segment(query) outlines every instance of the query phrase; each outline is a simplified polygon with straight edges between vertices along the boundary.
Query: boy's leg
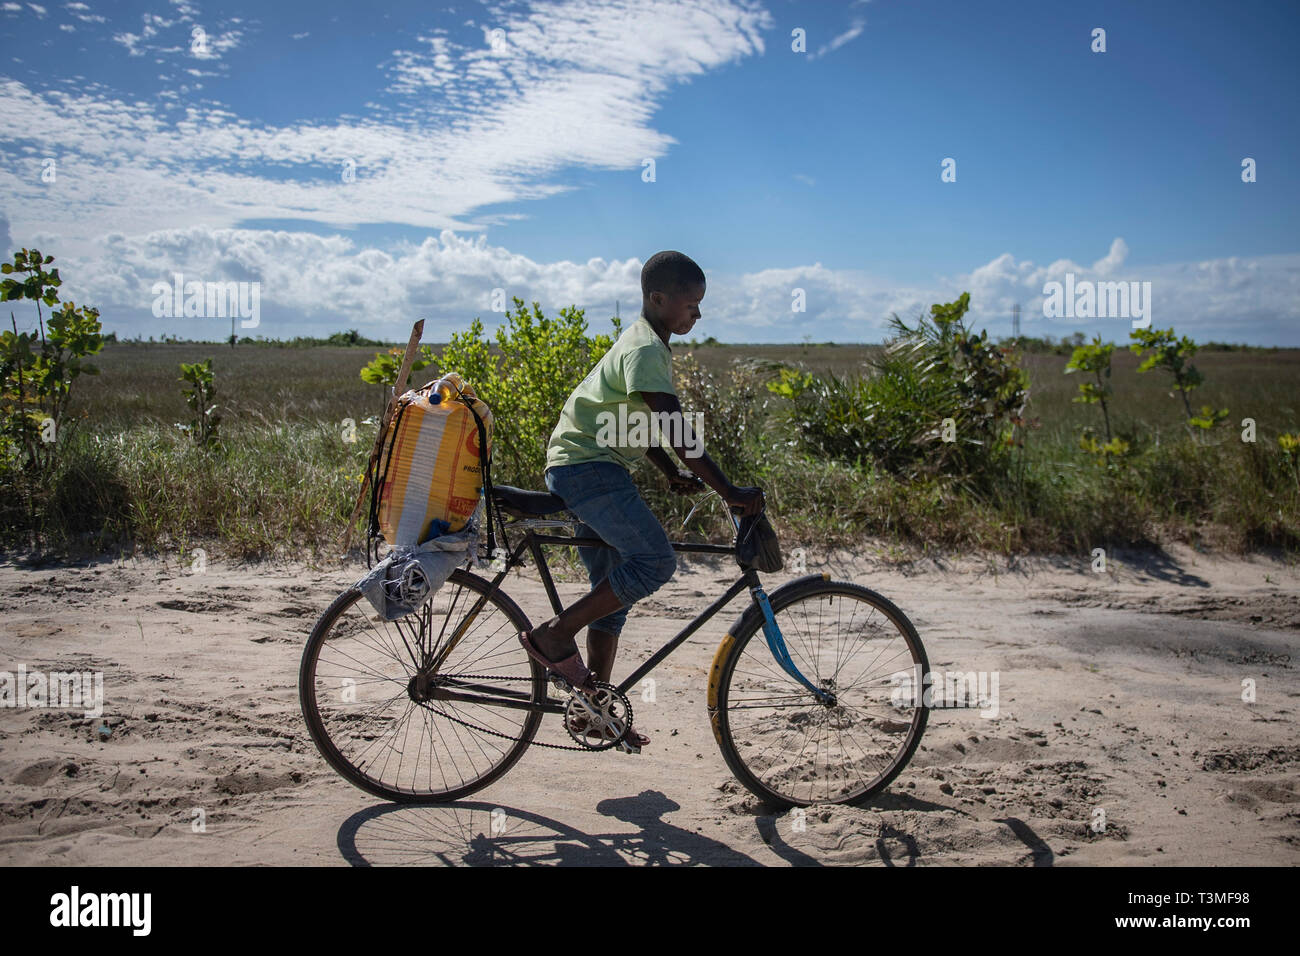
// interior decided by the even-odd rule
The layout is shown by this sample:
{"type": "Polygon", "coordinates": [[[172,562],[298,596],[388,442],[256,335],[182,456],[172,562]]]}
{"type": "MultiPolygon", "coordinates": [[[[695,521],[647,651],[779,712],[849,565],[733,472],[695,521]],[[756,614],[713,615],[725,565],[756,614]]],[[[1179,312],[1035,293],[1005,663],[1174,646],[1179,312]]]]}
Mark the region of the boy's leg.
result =
{"type": "MultiPolygon", "coordinates": [[[[624,607],[590,624],[587,631],[587,665],[595,674],[598,680],[610,682],[618,645],[618,639],[628,615],[629,608],[624,607]]],[[[612,548],[584,547],[578,549],[580,557],[588,573],[589,580],[593,587],[604,581],[619,562],[618,552],[612,548]]],[[[599,537],[596,531],[586,524],[579,524],[576,530],[577,537],[599,537]]]]}
{"type": "Polygon", "coordinates": [[[546,476],[547,485],[586,526],[614,548],[618,559],[608,574],[592,591],[557,616],[535,628],[529,637],[547,658],[558,661],[576,651],[575,635],[582,627],[601,621],[658,589],[676,571],[676,557],[661,524],[642,499],[626,470],[614,463],[598,462],[549,469],[546,476]]]}
{"type": "MultiPolygon", "coordinates": [[[[611,682],[619,638],[627,617],[629,605],[637,598],[636,583],[652,592],[676,569],[676,559],[661,525],[641,499],[626,472],[617,466],[619,472],[610,472],[602,465],[594,476],[580,466],[574,472],[555,481],[552,472],[547,473],[547,487],[565,500],[568,507],[583,521],[575,530],[578,537],[599,537],[614,547],[582,547],[579,552],[594,590],[565,612],[578,611],[580,621],[604,608],[596,604],[606,592],[629,598],[615,610],[588,622],[587,665],[598,681],[611,682]],[[647,564],[642,547],[630,544],[636,536],[625,533],[611,535],[611,530],[635,521],[639,518],[651,539],[657,530],[671,562],[671,569],[664,560],[656,570],[652,561],[648,577],[645,568],[620,572],[620,566],[632,560],[647,564]],[[623,521],[612,524],[602,516],[596,517],[596,526],[586,523],[587,518],[611,510],[599,500],[611,494],[621,499],[613,510],[623,521]],[[632,586],[616,589],[615,580],[623,574],[634,582],[632,586]],[[580,606],[589,601],[597,606],[589,612],[580,606]],[[626,500],[629,488],[634,502],[626,500]]],[[[629,726],[627,740],[639,749],[649,745],[651,739],[629,726]]],[[[543,653],[567,656],[568,647],[558,650],[553,648],[543,653]]]]}
{"type": "Polygon", "coordinates": [[[619,635],[598,629],[593,626],[588,628],[587,637],[587,665],[595,674],[598,680],[611,683],[613,667],[618,647],[619,635]]]}
{"type": "MultiPolygon", "coordinates": [[[[629,608],[624,607],[590,624],[587,629],[586,658],[587,665],[599,681],[612,682],[613,668],[617,653],[620,634],[627,619],[629,608]]],[[[589,579],[593,586],[600,585],[620,561],[617,551],[612,548],[585,547],[579,549],[579,554],[588,572],[589,579]]],[[[629,727],[629,739],[638,747],[648,746],[651,739],[629,727]]],[[[576,530],[577,537],[600,537],[589,525],[580,524],[576,530]]]]}
{"type": "Polygon", "coordinates": [[[623,606],[611,587],[610,580],[606,579],[589,593],[556,616],[534,627],[529,634],[529,639],[542,654],[551,661],[560,661],[574,653],[576,649],[575,635],[586,625],[619,609],[623,606]]]}

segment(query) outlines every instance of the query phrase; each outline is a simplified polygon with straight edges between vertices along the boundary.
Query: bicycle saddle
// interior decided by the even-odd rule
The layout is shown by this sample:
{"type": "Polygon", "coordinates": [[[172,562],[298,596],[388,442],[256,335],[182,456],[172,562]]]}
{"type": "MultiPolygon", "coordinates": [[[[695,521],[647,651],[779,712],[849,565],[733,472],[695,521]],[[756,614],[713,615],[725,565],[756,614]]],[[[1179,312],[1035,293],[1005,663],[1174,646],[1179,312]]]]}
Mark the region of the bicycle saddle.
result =
{"type": "Polygon", "coordinates": [[[566,510],[566,506],[562,499],[552,493],[544,492],[530,491],[511,486],[494,484],[492,488],[495,500],[504,512],[515,517],[541,517],[566,510]]]}

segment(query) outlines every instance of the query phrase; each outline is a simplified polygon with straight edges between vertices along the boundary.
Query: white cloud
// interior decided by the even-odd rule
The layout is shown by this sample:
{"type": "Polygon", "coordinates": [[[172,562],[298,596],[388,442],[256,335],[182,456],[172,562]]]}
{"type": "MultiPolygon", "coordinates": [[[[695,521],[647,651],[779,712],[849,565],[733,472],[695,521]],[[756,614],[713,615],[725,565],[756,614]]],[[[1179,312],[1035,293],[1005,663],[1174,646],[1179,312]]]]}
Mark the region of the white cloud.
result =
{"type": "MultiPolygon", "coordinates": [[[[96,247],[59,255],[66,296],[101,307],[106,327],[125,334],[176,334],[193,339],[228,334],[221,320],[154,320],[149,312],[153,282],[170,282],[175,271],[203,281],[260,281],[263,323],[255,334],[283,338],[301,334],[324,334],[351,325],[370,335],[399,339],[415,317],[427,317],[426,339],[441,342],[479,315],[491,331],[502,317],[489,311],[493,289],[542,305],[549,314],[568,304],[583,307],[592,326],[604,329],[618,299],[625,317],[638,313],[640,258],[538,261],[485,241],[444,231],[438,237],[380,248],[362,246],[347,237],[265,230],[211,229],[198,226],[129,236],[114,232],[96,247]]],[[[907,285],[860,270],[830,269],[818,263],[739,274],[718,273],[703,262],[709,281],[696,336],[734,342],[879,341],[886,336],[891,313],[911,322],[933,303],[952,301],[965,290],[971,293],[970,325],[1007,336],[1011,304],[1021,303],[1023,334],[1061,336],[1077,329],[1125,342],[1131,325],[1127,320],[1065,320],[1053,324],[1042,318],[1042,286],[1057,265],[1041,266],[1005,254],[967,273],[921,285],[907,285]],[[803,289],[805,312],[792,312],[794,289],[803,289]]],[[[1153,282],[1154,327],[1173,326],[1197,339],[1293,344],[1300,299],[1300,255],[1173,264],[1111,273],[1110,278],[1153,282]]],[[[47,233],[19,233],[13,242],[50,251],[67,249],[64,237],[47,233]]],[[[1092,267],[1070,267],[1080,279],[1100,276],[1092,267]]]]}
{"type": "Polygon", "coordinates": [[[1093,264],[1093,271],[1102,276],[1109,275],[1122,265],[1128,253],[1128,247],[1122,238],[1115,238],[1107,255],[1093,264]]]}
{"type": "MultiPolygon", "coordinates": [[[[851,19],[850,26],[844,31],[834,37],[827,43],[820,46],[816,52],[810,55],[810,59],[817,59],[842,47],[855,39],[863,33],[866,25],[866,18],[856,13],[851,19]]],[[[849,6],[852,8],[864,5],[869,0],[857,0],[849,6]]]]}
{"type": "Polygon", "coordinates": [[[87,4],[79,2],[64,3],[64,9],[70,11],[72,15],[81,22],[94,23],[103,23],[107,22],[106,16],[90,13],[91,8],[87,4]]]}
{"type": "Polygon", "coordinates": [[[236,29],[212,33],[197,25],[190,28],[189,54],[194,58],[207,60],[220,59],[223,55],[236,48],[243,39],[243,31],[236,29]]]}
{"type": "Polygon", "coordinates": [[[1017,301],[1022,307],[1022,333],[1030,335],[1060,335],[1078,329],[1114,341],[1126,340],[1131,325],[1124,319],[1070,319],[1050,320],[1043,318],[1043,284],[1049,281],[1062,281],[1068,272],[1077,279],[1152,283],[1152,327],[1173,326],[1199,340],[1251,341],[1278,344],[1294,342],[1300,307],[1300,255],[1292,254],[1244,258],[1232,257],[1196,262],[1125,266],[1129,248],[1122,238],[1114,239],[1107,254],[1087,267],[1062,258],[1044,267],[1006,253],[965,275],[953,277],[951,287],[972,292],[971,315],[987,324],[998,334],[1008,334],[1010,309],[1017,301]]]}
{"type": "MultiPolygon", "coordinates": [[[[152,103],[131,102],[100,90],[35,90],[16,80],[0,80],[0,129],[42,131],[42,146],[63,155],[71,174],[52,190],[33,176],[21,149],[7,150],[0,158],[0,194],[12,197],[10,213],[18,230],[40,226],[84,242],[111,231],[138,235],[158,228],[233,227],[252,218],[301,219],[343,228],[366,223],[402,224],[430,230],[482,228],[473,215],[482,207],[550,196],[566,188],[553,180],[558,172],[575,168],[639,169],[643,158],[662,156],[675,141],[651,126],[659,101],[674,85],[761,51],[768,14],[746,3],[718,0],[679,5],[659,0],[572,0],[531,11],[502,13],[485,30],[503,29],[507,51],[497,56],[488,45],[457,45],[429,30],[416,50],[397,50],[386,65],[392,97],[364,117],[271,126],[247,121],[218,105],[181,106],[190,87],[162,89],[152,103]],[[342,183],[340,174],[349,161],[356,166],[356,182],[342,183]]],[[[114,38],[134,56],[179,53],[167,66],[188,67],[191,6],[179,2],[169,17],[145,13],[139,32],[118,32],[114,38]]],[[[221,51],[221,34],[212,33],[213,50],[221,51]]]]}
{"type": "MultiPolygon", "coordinates": [[[[202,281],[260,281],[263,323],[255,334],[286,338],[319,327],[333,331],[352,323],[365,330],[395,338],[417,316],[427,316],[426,340],[444,340],[479,314],[490,328],[502,317],[489,311],[494,288],[529,301],[538,300],[549,313],[569,304],[591,304],[590,320],[603,322],[619,297],[627,304],[639,286],[639,260],[539,263],[477,239],[462,238],[447,230],[418,244],[401,244],[391,249],[361,248],[344,236],[325,237],[280,231],[210,230],[197,227],[132,237],[108,235],[101,255],[60,258],[65,296],[99,305],[108,328],[164,331],[149,315],[154,282],[171,282],[175,271],[202,281]]],[[[192,338],[221,334],[221,320],[166,320],[166,332],[192,338]]]]}
{"type": "MultiPolygon", "coordinates": [[[[121,32],[113,34],[112,39],[126,48],[129,56],[159,55],[178,55],[198,59],[218,59],[238,46],[244,35],[241,29],[217,28],[200,23],[198,19],[200,12],[197,7],[182,0],[169,0],[175,8],[175,17],[170,19],[161,15],[147,12],[142,15],[141,33],[121,32]]],[[[239,18],[232,18],[228,22],[233,25],[242,22],[239,18]]]]}

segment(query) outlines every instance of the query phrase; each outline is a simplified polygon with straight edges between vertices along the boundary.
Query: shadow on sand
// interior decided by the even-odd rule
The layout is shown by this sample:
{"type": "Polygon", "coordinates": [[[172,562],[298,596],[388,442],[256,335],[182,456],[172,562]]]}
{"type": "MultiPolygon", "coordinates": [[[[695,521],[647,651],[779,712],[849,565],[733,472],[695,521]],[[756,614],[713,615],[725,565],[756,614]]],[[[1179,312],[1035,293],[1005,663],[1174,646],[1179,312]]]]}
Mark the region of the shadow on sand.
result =
{"type": "Polygon", "coordinates": [[[595,808],[599,814],[634,825],[638,831],[591,833],[532,811],[485,802],[466,802],[444,805],[410,805],[382,804],[366,808],[349,817],[338,830],[337,844],[342,857],[354,866],[393,865],[516,866],[549,865],[592,866],[671,865],[758,866],[759,862],[717,841],[665,821],[663,815],[681,808],[660,791],[647,790],[636,796],[603,799],[595,808]]]}

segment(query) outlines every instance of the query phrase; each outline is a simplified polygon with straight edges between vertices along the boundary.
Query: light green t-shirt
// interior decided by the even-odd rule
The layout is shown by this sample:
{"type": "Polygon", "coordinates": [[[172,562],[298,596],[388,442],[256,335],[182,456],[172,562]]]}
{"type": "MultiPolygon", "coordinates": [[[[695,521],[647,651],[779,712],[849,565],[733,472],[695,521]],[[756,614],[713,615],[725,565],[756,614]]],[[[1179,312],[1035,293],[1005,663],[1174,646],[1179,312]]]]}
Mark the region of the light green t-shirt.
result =
{"type": "Polygon", "coordinates": [[[618,339],[567,399],[548,443],[546,467],[594,461],[612,461],[629,469],[655,444],[649,433],[650,410],[641,396],[641,392],[674,393],[671,368],[671,351],[642,314],[618,339]]]}

